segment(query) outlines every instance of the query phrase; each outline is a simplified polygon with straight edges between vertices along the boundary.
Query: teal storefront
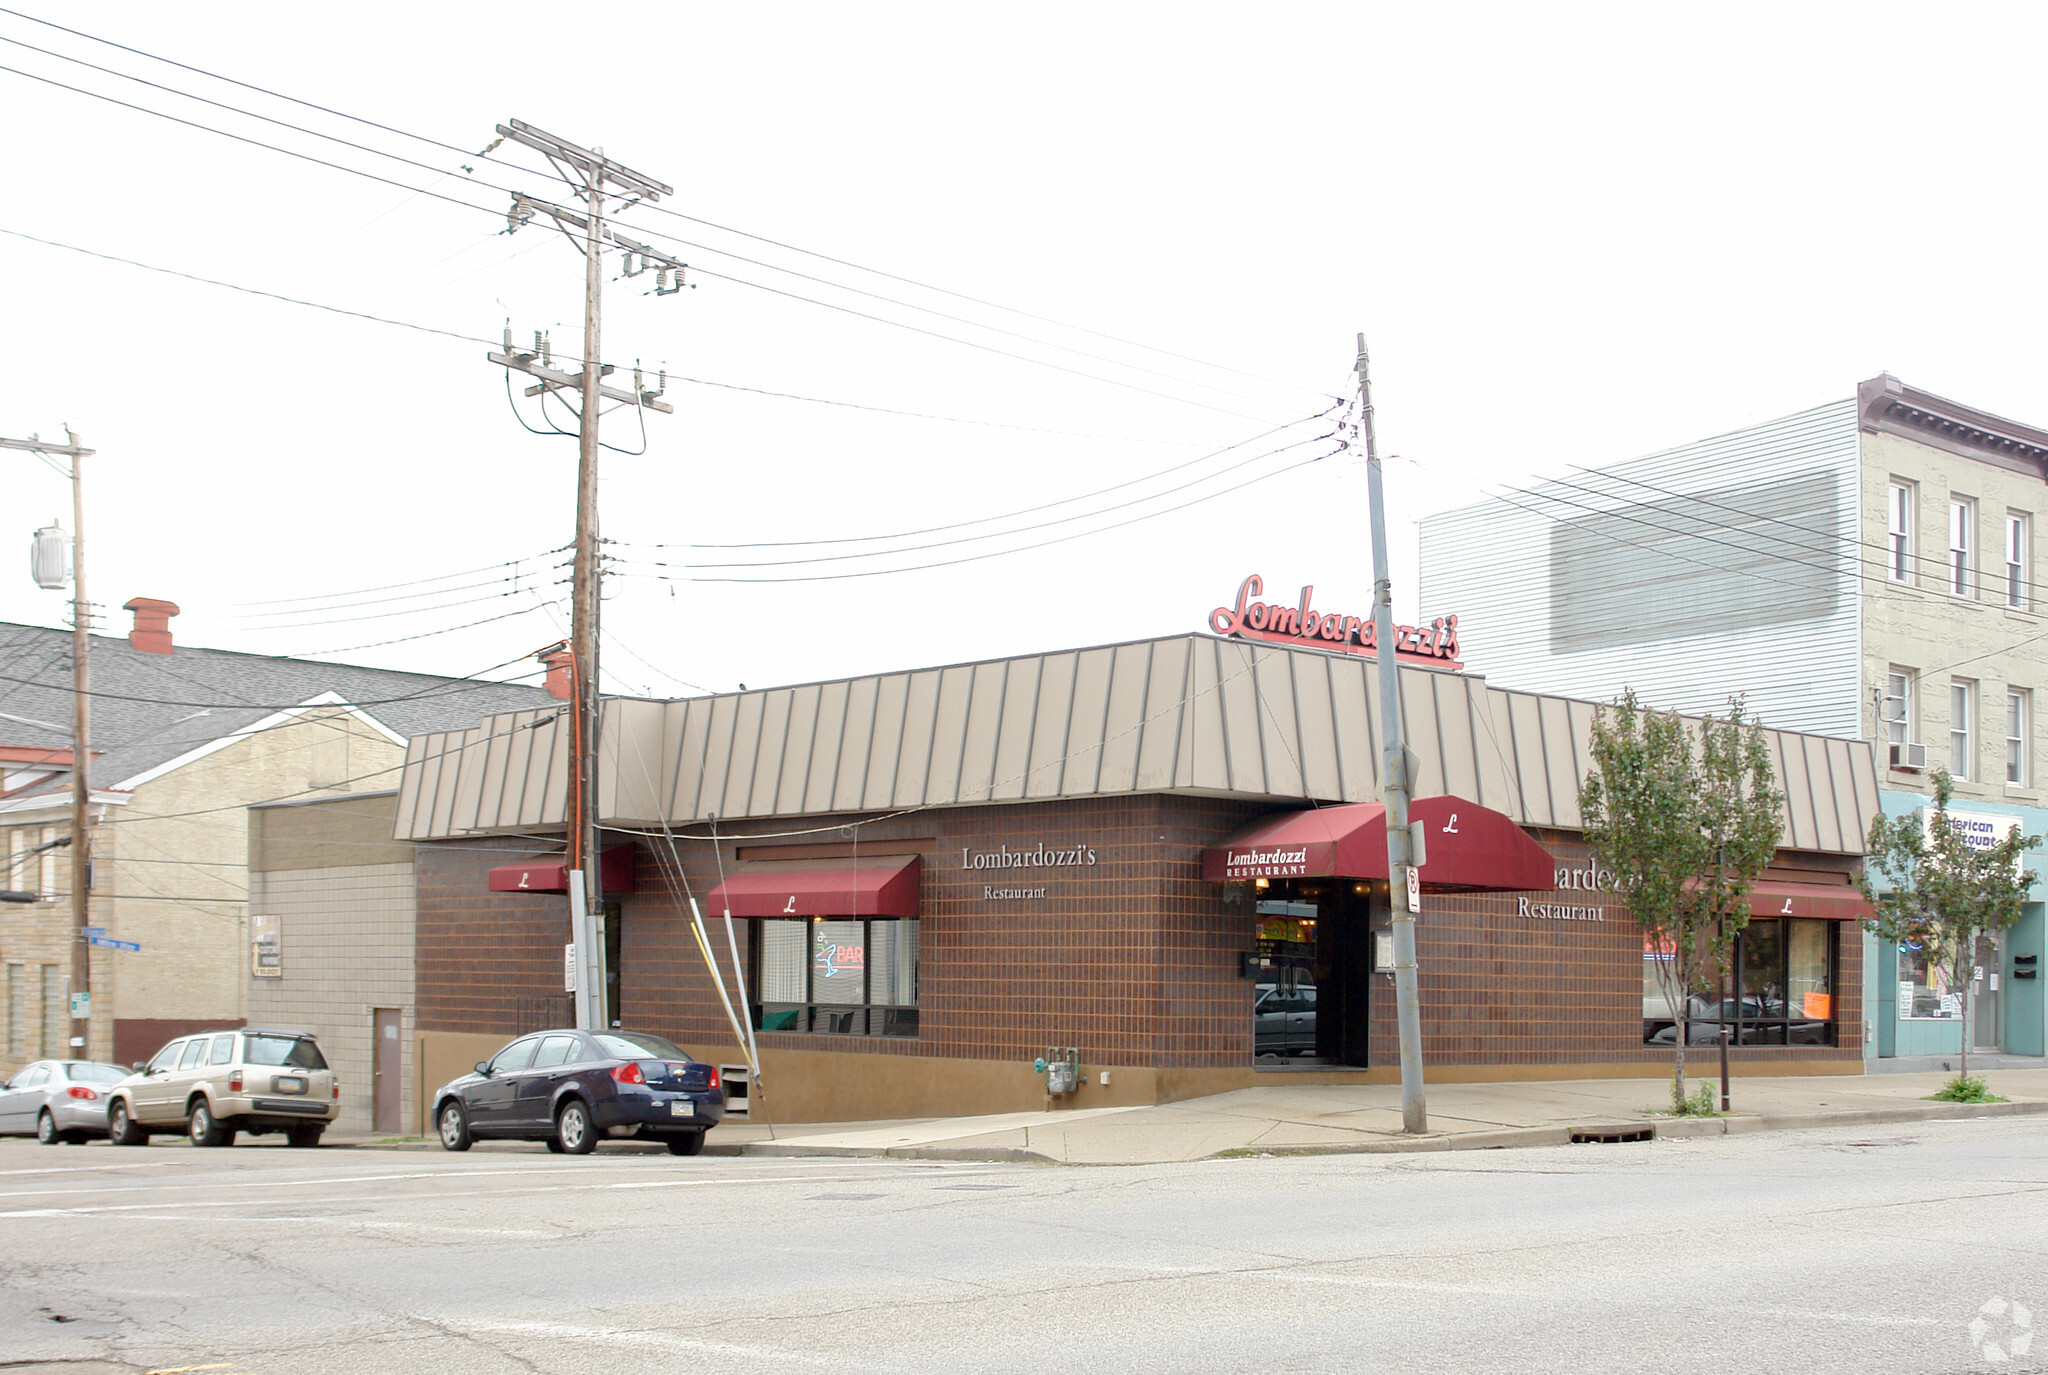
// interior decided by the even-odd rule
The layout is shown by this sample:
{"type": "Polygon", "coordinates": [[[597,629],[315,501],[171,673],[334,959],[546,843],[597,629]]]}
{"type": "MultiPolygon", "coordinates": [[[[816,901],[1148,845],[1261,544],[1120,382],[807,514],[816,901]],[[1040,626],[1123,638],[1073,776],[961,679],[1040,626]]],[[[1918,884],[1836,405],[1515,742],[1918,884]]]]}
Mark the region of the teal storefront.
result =
{"type": "MultiPolygon", "coordinates": [[[[1971,1054],[2036,1057],[2048,1054],[2048,980],[2040,974],[2044,949],[2044,904],[2048,904],[2048,841],[2024,861],[2035,876],[2035,900],[2028,903],[2019,922],[2000,937],[1983,939],[1969,996],[1970,1017],[1963,1017],[1963,990],[1949,987],[1945,972],[1930,968],[1915,948],[1865,936],[1865,1006],[1871,1010],[1871,1026],[1865,1042],[1866,1060],[1905,1060],[1958,1055],[1968,1034],[1971,1054]]],[[[2048,836],[2048,810],[1971,799],[1951,807],[1953,817],[1988,820],[1997,832],[2016,824],[2029,836],[2048,836]]],[[[1880,803],[1887,817],[1912,816],[1932,805],[1927,795],[1882,789],[1880,803]]]]}

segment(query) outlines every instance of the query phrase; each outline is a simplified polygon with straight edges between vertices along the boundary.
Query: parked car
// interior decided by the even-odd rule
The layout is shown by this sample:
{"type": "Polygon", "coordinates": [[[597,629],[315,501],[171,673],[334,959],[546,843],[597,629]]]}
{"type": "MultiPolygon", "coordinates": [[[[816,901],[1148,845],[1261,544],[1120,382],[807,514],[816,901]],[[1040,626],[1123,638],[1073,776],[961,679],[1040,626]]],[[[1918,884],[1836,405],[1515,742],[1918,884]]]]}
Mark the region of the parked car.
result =
{"type": "Polygon", "coordinates": [[[1255,986],[1254,1015],[1255,1027],[1254,1050],[1256,1055],[1313,1055],[1316,1049],[1317,989],[1307,971],[1298,971],[1295,980],[1288,984],[1261,982],[1255,986]]]}
{"type": "Polygon", "coordinates": [[[42,1060],[30,1064],[0,1088],[0,1135],[35,1135],[43,1144],[78,1143],[107,1132],[104,1098],[110,1086],[125,1078],[129,1072],[119,1066],[86,1061],[42,1060]]]}
{"type": "Polygon", "coordinates": [[[316,1147],[327,1125],[338,1115],[340,1087],[312,1035],[290,1030],[248,1028],[192,1034],[172,1041],[110,1090],[105,1115],[107,1133],[116,1145],[143,1145],[152,1134],[183,1129],[196,1146],[232,1146],[238,1132],[258,1136],[282,1131],[294,1147],[316,1147]]]}
{"type": "Polygon", "coordinates": [[[697,1062],[662,1036],[630,1031],[587,1032],[561,1029],[522,1036],[435,1093],[433,1118],[441,1144],[449,1151],[464,1151],[477,1139],[543,1140],[557,1153],[587,1154],[602,1137],[661,1140],[676,1155],[699,1154],[707,1131],[723,1119],[725,1099],[716,1067],[697,1062]]]}

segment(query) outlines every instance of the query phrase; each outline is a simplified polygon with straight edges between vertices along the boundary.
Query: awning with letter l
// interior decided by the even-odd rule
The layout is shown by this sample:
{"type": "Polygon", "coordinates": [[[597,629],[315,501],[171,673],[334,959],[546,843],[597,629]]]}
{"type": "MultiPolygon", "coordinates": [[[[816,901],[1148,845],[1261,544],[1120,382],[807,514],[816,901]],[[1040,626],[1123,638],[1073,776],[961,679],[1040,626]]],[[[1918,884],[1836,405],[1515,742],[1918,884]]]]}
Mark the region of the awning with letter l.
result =
{"type": "Polygon", "coordinates": [[[713,916],[729,910],[734,917],[916,917],[920,915],[921,858],[899,855],[868,861],[764,861],[741,866],[709,893],[703,906],[713,916]]]}
{"type": "MultiPolygon", "coordinates": [[[[1386,809],[1382,803],[1352,803],[1281,813],[1263,818],[1216,846],[1203,850],[1203,876],[1212,882],[1284,877],[1388,878],[1386,809]]],[[[1549,853],[1506,815],[1451,795],[1418,799],[1410,806],[1410,820],[1426,825],[1426,863],[1419,868],[1424,891],[1547,891],[1555,886],[1555,862],[1549,853]]]]}

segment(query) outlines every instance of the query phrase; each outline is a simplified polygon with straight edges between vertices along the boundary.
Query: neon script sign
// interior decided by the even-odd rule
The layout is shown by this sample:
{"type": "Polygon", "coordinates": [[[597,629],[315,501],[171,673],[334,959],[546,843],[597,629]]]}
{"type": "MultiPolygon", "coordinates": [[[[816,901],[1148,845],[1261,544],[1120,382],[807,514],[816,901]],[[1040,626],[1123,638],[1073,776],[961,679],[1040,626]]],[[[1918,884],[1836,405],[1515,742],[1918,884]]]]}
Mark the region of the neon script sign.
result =
{"type": "MultiPolygon", "coordinates": [[[[1263,578],[1255,572],[1242,581],[1234,607],[1218,607],[1210,614],[1210,627],[1219,635],[1303,647],[1330,649],[1364,657],[1377,653],[1376,627],[1370,618],[1318,611],[1312,606],[1313,585],[1302,587],[1298,604],[1290,607],[1253,600],[1263,593],[1263,578]]],[[[1455,670],[1461,668],[1456,614],[1438,617],[1426,626],[1396,626],[1394,631],[1396,660],[1429,667],[1455,670]]]]}

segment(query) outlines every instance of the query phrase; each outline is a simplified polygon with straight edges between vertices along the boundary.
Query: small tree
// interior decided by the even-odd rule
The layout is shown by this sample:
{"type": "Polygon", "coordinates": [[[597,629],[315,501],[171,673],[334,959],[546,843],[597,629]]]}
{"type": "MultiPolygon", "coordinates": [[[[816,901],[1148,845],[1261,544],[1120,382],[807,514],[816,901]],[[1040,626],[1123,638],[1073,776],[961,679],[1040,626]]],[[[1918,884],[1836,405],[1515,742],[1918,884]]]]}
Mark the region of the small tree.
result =
{"type": "Polygon", "coordinates": [[[1592,740],[1593,768],[1582,785],[1579,798],[1584,838],[1600,863],[1614,874],[1614,887],[1655,952],[1659,985],[1675,1017],[1674,1108],[1686,1110],[1686,1050],[1690,1035],[1690,997],[1707,991],[1709,974],[1725,968],[1732,939],[1748,922],[1748,891],[1774,855],[1781,833],[1782,795],[1774,789],[1774,773],[1764,736],[1739,697],[1731,698],[1727,718],[1702,717],[1695,732],[1678,715],[1645,709],[1631,689],[1595,716],[1592,740]]]}
{"type": "Polygon", "coordinates": [[[1961,989],[1961,1069],[1949,1089],[1960,1092],[1966,1088],[1976,949],[1980,936],[2003,931],[2018,921],[2035,880],[2021,858],[2040,843],[2038,837],[2025,837],[2017,827],[1996,844],[1976,846],[1949,819],[1953,782],[1946,770],[1936,770],[1933,812],[1873,819],[1867,840],[1865,866],[1858,882],[1878,913],[1865,925],[1883,941],[1914,944],[1923,951],[1930,967],[1946,971],[1951,991],[1961,989]]]}

